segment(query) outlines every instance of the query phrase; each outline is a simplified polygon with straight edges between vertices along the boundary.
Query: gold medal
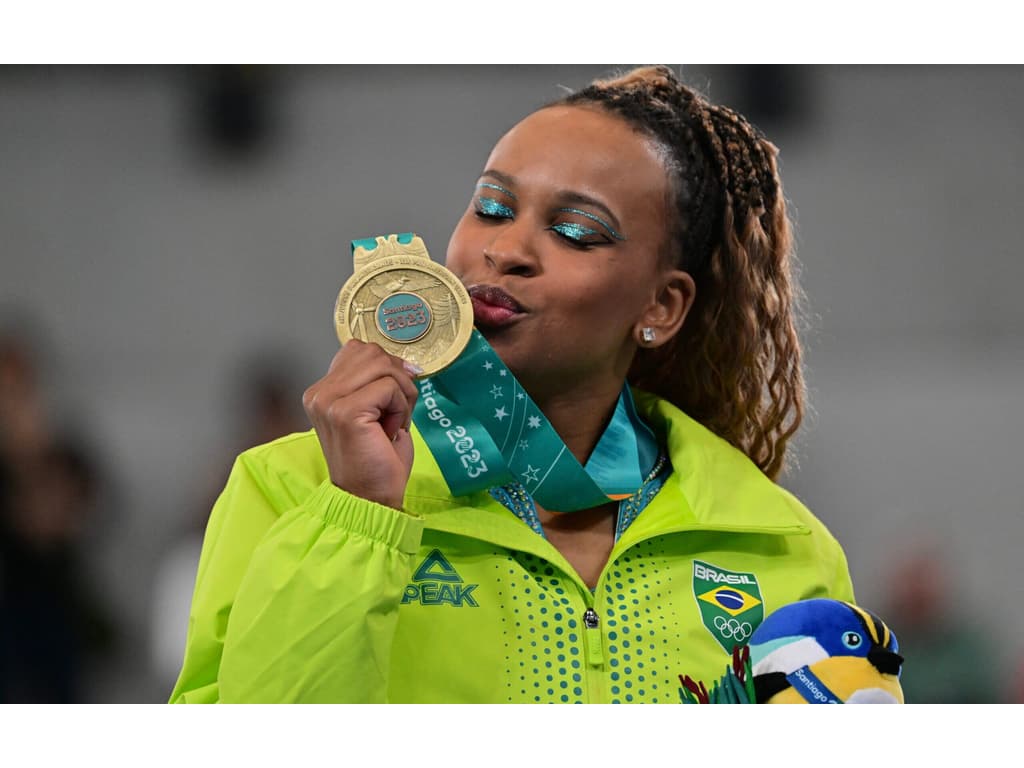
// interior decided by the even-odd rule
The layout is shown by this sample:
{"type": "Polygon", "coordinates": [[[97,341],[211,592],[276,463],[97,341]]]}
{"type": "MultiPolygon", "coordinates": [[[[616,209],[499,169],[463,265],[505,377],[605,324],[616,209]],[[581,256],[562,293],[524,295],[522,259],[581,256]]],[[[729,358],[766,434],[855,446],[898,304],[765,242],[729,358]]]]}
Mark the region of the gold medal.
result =
{"type": "Polygon", "coordinates": [[[422,368],[424,377],[433,375],[454,361],[468,344],[473,328],[473,311],[469,294],[458,278],[443,266],[432,261],[421,238],[410,233],[352,242],[354,274],[346,281],[339,294],[335,310],[335,328],[341,344],[353,338],[369,343],[376,343],[386,351],[422,368]]]}

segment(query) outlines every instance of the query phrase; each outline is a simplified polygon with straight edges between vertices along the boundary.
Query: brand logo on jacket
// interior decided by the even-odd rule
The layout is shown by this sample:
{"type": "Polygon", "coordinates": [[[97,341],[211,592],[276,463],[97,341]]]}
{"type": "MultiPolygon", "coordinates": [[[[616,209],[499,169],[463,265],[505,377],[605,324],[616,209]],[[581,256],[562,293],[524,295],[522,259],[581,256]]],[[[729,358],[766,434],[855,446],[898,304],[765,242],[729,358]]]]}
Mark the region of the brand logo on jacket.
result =
{"type": "Polygon", "coordinates": [[[410,583],[405,588],[401,603],[419,603],[425,606],[443,605],[479,607],[472,593],[479,585],[475,584],[465,584],[455,569],[438,549],[433,549],[417,568],[410,583]]]}
{"type": "Polygon", "coordinates": [[[745,643],[764,618],[764,605],[759,585],[753,573],[734,572],[705,562],[695,560],[693,564],[693,590],[704,626],[727,653],[731,653],[734,646],[745,643]]]}

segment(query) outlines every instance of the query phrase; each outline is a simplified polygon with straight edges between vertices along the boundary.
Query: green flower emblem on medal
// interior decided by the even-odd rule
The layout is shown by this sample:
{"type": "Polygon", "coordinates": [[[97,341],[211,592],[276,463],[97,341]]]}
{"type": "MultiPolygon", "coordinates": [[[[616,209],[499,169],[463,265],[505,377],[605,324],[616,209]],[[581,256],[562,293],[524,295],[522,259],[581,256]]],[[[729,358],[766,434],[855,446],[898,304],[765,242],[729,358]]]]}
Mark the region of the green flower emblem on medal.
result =
{"type": "Polygon", "coordinates": [[[335,328],[341,344],[353,338],[369,343],[376,343],[386,351],[422,368],[424,377],[437,373],[455,360],[467,345],[473,329],[473,316],[471,300],[464,286],[449,270],[431,260],[422,239],[415,234],[400,234],[352,241],[354,272],[341,289],[335,308],[335,328]]]}

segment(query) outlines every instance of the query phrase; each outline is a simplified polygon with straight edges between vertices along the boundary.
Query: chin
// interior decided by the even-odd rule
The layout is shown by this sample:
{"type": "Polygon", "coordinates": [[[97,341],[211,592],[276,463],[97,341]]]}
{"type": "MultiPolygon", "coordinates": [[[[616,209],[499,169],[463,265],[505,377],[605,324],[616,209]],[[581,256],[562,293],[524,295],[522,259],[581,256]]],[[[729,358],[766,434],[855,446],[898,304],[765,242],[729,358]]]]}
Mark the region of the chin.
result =
{"type": "Polygon", "coordinates": [[[501,333],[490,335],[484,332],[484,336],[491,345],[497,355],[514,376],[520,380],[523,372],[522,359],[522,354],[517,349],[515,345],[501,333]]]}
{"type": "Polygon", "coordinates": [[[494,349],[505,363],[509,365],[504,353],[505,350],[509,350],[514,342],[511,326],[484,326],[478,325],[475,327],[494,349]]]}
{"type": "Polygon", "coordinates": [[[509,333],[510,328],[477,328],[490,345],[499,358],[525,389],[527,385],[526,380],[530,377],[531,366],[527,363],[531,359],[529,351],[522,348],[513,334],[509,333]]]}

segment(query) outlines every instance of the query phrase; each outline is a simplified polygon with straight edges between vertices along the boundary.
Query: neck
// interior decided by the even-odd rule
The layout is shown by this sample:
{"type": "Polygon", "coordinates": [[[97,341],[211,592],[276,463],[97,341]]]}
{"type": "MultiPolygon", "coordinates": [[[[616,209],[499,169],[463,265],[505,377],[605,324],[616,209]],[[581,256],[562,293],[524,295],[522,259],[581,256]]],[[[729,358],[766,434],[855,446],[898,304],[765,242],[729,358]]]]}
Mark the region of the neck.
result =
{"type": "Polygon", "coordinates": [[[585,465],[601,437],[615,409],[623,383],[618,383],[559,391],[536,398],[531,391],[531,397],[550,422],[552,426],[581,465],[585,465]]]}

